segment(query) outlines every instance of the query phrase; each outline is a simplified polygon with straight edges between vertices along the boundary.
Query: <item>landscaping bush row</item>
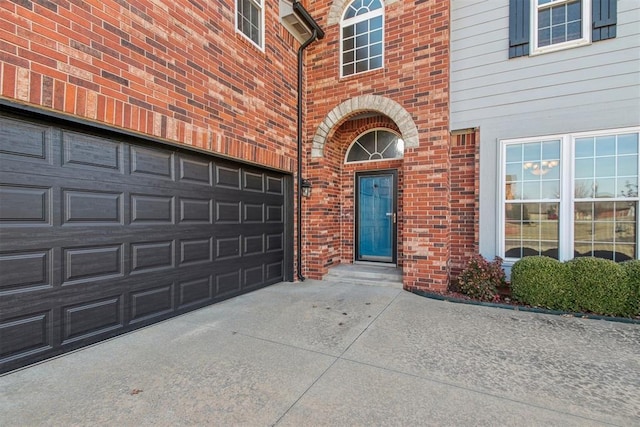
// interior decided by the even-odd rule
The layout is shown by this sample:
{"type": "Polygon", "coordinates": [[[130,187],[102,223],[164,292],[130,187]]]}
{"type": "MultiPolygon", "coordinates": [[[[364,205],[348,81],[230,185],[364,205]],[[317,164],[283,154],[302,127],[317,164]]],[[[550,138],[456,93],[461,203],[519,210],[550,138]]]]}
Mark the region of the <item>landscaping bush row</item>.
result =
{"type": "Polygon", "coordinates": [[[517,261],[511,269],[511,294],[514,299],[528,305],[566,311],[590,312],[604,315],[629,317],[640,315],[640,259],[618,263],[606,259],[587,257],[576,258],[567,262],[563,262],[544,256],[529,256],[517,261]]]}

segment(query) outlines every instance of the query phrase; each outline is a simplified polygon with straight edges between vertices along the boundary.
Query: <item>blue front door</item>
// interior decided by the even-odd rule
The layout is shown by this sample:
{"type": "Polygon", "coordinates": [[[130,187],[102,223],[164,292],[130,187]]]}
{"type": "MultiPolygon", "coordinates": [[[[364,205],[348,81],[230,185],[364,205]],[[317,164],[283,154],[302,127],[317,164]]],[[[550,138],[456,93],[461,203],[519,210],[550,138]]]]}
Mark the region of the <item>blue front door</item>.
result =
{"type": "Polygon", "coordinates": [[[386,171],[382,172],[372,172],[360,173],[356,174],[357,195],[356,254],[356,260],[386,262],[395,262],[396,209],[395,196],[395,171],[386,171]]]}

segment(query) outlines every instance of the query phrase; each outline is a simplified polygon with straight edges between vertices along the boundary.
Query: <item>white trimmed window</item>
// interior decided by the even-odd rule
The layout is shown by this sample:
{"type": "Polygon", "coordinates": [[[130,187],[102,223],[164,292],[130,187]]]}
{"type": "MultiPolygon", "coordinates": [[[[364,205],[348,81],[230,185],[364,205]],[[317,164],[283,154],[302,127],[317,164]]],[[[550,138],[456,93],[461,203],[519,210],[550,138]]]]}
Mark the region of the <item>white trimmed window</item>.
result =
{"type": "Polygon", "coordinates": [[[532,29],[533,53],[539,53],[576,46],[590,42],[591,6],[591,0],[532,0],[533,14],[532,12],[533,22],[532,29]]]}
{"type": "Polygon", "coordinates": [[[640,128],[562,135],[539,138],[502,141],[501,207],[500,212],[500,256],[514,260],[530,255],[544,255],[563,260],[584,256],[592,256],[620,261],[639,258],[639,198],[640,128]]]}
{"type": "Polygon", "coordinates": [[[236,0],[236,26],[237,30],[249,39],[261,49],[263,49],[263,31],[264,13],[263,0],[236,0]]]}
{"type": "Polygon", "coordinates": [[[403,158],[404,148],[404,142],[399,136],[394,133],[384,129],[377,129],[368,131],[358,136],[348,149],[345,158],[345,163],[367,162],[403,158]]]}
{"type": "Polygon", "coordinates": [[[617,0],[509,0],[509,58],[514,58],[559,50],[615,38],[617,34],[617,0]]]}
{"type": "Polygon", "coordinates": [[[353,0],[346,9],[341,22],[341,76],[347,76],[383,67],[384,19],[384,8],[381,0],[353,0]]]}

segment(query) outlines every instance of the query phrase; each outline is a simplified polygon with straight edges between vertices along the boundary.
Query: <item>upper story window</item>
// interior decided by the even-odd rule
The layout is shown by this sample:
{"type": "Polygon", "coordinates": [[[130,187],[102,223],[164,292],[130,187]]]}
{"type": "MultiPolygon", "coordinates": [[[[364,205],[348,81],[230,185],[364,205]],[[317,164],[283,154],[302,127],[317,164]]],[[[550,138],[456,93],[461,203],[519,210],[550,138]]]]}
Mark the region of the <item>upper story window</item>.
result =
{"type": "Polygon", "coordinates": [[[345,162],[347,163],[373,161],[403,158],[404,148],[404,141],[395,134],[387,130],[380,129],[366,132],[358,137],[351,145],[347,151],[345,162]]]}
{"type": "Polygon", "coordinates": [[[510,0],[509,7],[509,58],[560,50],[616,37],[617,15],[617,0],[510,0]]]}
{"type": "Polygon", "coordinates": [[[243,34],[259,47],[263,49],[263,27],[264,13],[263,0],[236,0],[236,24],[237,30],[243,34]]]}
{"type": "Polygon", "coordinates": [[[384,9],[381,0],[355,0],[346,8],[341,24],[341,76],[347,76],[383,67],[383,32],[384,24],[383,15],[384,9]]]}
{"type": "Polygon", "coordinates": [[[502,164],[501,257],[516,259],[531,255],[546,255],[563,261],[586,255],[620,261],[639,258],[640,234],[639,196],[640,128],[609,131],[562,135],[544,138],[502,141],[502,164]]]}
{"type": "Polygon", "coordinates": [[[573,46],[589,42],[589,31],[590,0],[534,0],[533,28],[535,33],[533,39],[534,43],[533,52],[540,52],[573,46]]]}

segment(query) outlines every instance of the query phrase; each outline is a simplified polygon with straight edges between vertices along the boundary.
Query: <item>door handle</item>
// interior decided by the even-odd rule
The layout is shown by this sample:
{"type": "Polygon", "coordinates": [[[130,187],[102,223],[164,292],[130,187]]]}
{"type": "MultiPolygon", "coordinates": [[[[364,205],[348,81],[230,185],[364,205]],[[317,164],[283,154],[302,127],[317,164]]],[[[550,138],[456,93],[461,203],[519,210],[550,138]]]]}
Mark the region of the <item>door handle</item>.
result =
{"type": "Polygon", "coordinates": [[[387,218],[388,217],[392,217],[393,222],[395,225],[396,221],[396,213],[394,212],[390,212],[386,213],[387,218]]]}

